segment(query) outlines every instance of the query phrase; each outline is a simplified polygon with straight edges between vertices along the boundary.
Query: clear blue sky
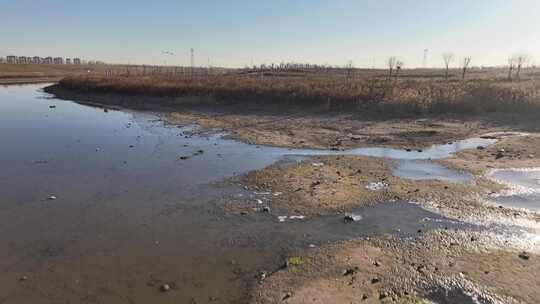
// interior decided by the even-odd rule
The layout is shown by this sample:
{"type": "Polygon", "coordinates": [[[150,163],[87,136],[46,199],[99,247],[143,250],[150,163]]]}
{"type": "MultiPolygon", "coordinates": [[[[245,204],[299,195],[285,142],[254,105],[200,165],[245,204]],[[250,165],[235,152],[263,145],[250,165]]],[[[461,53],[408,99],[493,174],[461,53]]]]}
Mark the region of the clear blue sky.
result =
{"type": "Polygon", "coordinates": [[[289,61],[336,64],[343,65],[351,59],[356,67],[382,66],[388,56],[398,56],[408,67],[421,66],[424,48],[430,49],[428,65],[437,66],[442,64],[441,53],[454,52],[457,61],[464,56],[472,56],[474,65],[505,65],[508,56],[517,53],[527,52],[534,58],[540,58],[540,0],[287,0],[153,0],[103,0],[81,1],[55,0],[0,0],[0,56],[11,54],[28,55],[78,57],[121,63],[172,64],[189,64],[189,48],[195,48],[196,65],[207,65],[209,57],[212,65],[229,66],[289,61]],[[162,50],[175,51],[175,56],[163,55],[162,50]]]}

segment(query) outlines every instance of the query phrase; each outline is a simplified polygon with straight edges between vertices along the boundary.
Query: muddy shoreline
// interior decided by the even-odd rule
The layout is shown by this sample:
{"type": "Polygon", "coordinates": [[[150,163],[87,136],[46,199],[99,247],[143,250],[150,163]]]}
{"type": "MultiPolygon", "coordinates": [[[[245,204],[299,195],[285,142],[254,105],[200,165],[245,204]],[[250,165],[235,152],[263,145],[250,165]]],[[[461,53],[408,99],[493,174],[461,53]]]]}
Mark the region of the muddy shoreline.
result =
{"type": "Polygon", "coordinates": [[[224,131],[237,140],[252,144],[298,148],[333,149],[344,149],[363,146],[393,147],[417,149],[470,137],[494,131],[505,130],[509,128],[498,126],[490,118],[480,117],[435,116],[424,118],[407,117],[399,118],[373,118],[371,114],[361,112],[355,113],[335,111],[329,111],[323,108],[310,108],[295,106],[271,106],[258,104],[221,102],[210,97],[180,97],[174,98],[71,90],[57,84],[43,89],[58,98],[95,106],[110,107],[119,107],[138,110],[159,111],[165,113],[164,120],[169,123],[178,125],[197,124],[204,128],[224,131]]]}
{"type": "Polygon", "coordinates": [[[53,83],[58,81],[62,79],[62,77],[54,76],[45,76],[43,77],[3,77],[5,78],[0,77],[0,86],[17,85],[37,84],[44,83],[53,83]]]}

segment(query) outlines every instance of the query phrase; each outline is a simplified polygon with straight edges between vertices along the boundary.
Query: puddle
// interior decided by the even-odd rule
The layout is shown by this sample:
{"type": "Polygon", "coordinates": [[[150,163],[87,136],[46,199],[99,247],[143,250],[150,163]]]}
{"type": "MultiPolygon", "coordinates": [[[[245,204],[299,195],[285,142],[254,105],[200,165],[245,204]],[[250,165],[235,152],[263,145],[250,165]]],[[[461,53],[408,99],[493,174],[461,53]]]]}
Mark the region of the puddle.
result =
{"type": "MultiPolygon", "coordinates": [[[[253,217],[226,217],[216,206],[229,196],[244,194],[243,190],[231,187],[211,187],[210,183],[262,168],[281,160],[284,164],[301,160],[307,156],[344,154],[373,156],[409,160],[423,160],[446,157],[459,150],[493,143],[496,139],[472,139],[430,148],[422,152],[408,152],[394,149],[366,148],[342,151],[300,150],[248,145],[215,134],[193,136],[191,128],[166,127],[155,115],[141,112],[105,110],[49,98],[38,90],[43,84],[0,88],[0,226],[0,270],[8,281],[1,290],[4,303],[18,303],[44,299],[50,302],[81,302],[83,298],[98,302],[152,302],[160,296],[179,303],[206,302],[210,296],[221,302],[238,303],[245,300],[245,284],[261,269],[281,264],[283,256],[293,248],[371,235],[396,234],[406,237],[436,227],[452,227],[460,225],[408,203],[388,203],[353,211],[362,219],[346,224],[342,216],[306,218],[295,218],[298,214],[261,213],[253,217]],[[32,288],[20,289],[16,279],[27,275],[32,288]],[[170,283],[172,290],[165,294],[158,292],[161,283],[170,283]],[[278,216],[287,216],[284,223],[278,220],[278,216]]],[[[418,163],[420,173],[412,172],[413,163],[401,163],[401,175],[415,178],[425,177],[430,163],[418,163]]],[[[432,177],[458,179],[449,172],[431,167],[436,173],[432,177]]]]}
{"type": "Polygon", "coordinates": [[[433,291],[428,294],[427,298],[437,304],[480,304],[489,303],[492,301],[485,301],[472,296],[468,294],[464,291],[460,289],[455,289],[447,290],[442,288],[437,290],[433,291]]]}
{"type": "Polygon", "coordinates": [[[487,175],[488,178],[494,181],[504,185],[509,188],[501,192],[491,195],[488,200],[493,203],[508,207],[524,209],[536,212],[540,212],[540,168],[522,168],[520,169],[499,169],[490,171],[487,175]]]}
{"type": "Polygon", "coordinates": [[[406,179],[417,180],[437,180],[455,183],[467,183],[471,182],[472,178],[470,174],[450,169],[442,165],[422,160],[399,160],[393,171],[393,175],[406,179]]]}

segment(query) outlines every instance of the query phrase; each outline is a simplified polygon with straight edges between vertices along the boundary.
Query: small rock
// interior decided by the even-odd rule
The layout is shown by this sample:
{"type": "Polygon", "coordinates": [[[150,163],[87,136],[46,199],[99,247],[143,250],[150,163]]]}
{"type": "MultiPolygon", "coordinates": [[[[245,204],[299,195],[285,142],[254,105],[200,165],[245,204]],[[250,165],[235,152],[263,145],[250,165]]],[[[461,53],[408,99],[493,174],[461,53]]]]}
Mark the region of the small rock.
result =
{"type": "Polygon", "coordinates": [[[374,278],[372,278],[371,281],[372,284],[375,284],[380,282],[380,279],[376,277],[374,278]]]}
{"type": "Polygon", "coordinates": [[[160,286],[160,291],[162,292],[166,292],[170,291],[171,288],[170,287],[168,284],[164,284],[160,286]]]}
{"type": "Polygon", "coordinates": [[[526,252],[522,252],[517,256],[520,258],[524,260],[529,260],[530,258],[530,254],[526,252]]]}
{"type": "Polygon", "coordinates": [[[46,199],[51,200],[55,200],[58,198],[56,196],[52,195],[51,195],[46,199]]]}
{"type": "Polygon", "coordinates": [[[265,280],[267,276],[267,272],[266,271],[262,271],[258,273],[257,278],[257,279],[260,285],[264,280],[265,280]]]}
{"type": "Polygon", "coordinates": [[[382,265],[379,261],[375,261],[373,264],[375,265],[373,266],[380,267],[382,265]]]}
{"type": "Polygon", "coordinates": [[[347,276],[355,274],[357,271],[358,273],[359,267],[355,266],[355,267],[348,268],[343,271],[343,276],[347,276]]]}
{"type": "Polygon", "coordinates": [[[361,215],[351,214],[346,214],[344,217],[344,222],[347,223],[352,222],[356,222],[362,220],[362,216],[361,215]]]}
{"type": "Polygon", "coordinates": [[[56,107],[56,105],[50,105],[49,108],[51,109],[55,109],[56,107]]]}
{"type": "Polygon", "coordinates": [[[271,211],[270,207],[266,206],[265,205],[262,209],[263,212],[269,213],[271,211]]]}
{"type": "Polygon", "coordinates": [[[27,281],[28,279],[28,277],[27,276],[23,276],[19,278],[19,281],[27,281]]]}
{"type": "Polygon", "coordinates": [[[483,146],[479,146],[478,145],[477,150],[485,150],[485,147],[483,146]]]}
{"type": "Polygon", "coordinates": [[[284,301],[292,297],[292,293],[288,292],[282,297],[282,301],[284,301]]]}

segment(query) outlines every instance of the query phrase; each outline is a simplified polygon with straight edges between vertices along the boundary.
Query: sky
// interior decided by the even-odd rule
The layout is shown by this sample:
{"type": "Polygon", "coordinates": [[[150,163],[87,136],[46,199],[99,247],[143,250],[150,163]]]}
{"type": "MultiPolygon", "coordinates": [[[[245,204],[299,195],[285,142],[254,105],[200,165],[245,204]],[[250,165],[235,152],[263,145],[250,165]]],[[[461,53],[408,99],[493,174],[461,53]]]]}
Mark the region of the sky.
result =
{"type": "Polygon", "coordinates": [[[190,65],[190,48],[194,49],[195,65],[202,66],[242,67],[253,64],[288,62],[340,65],[344,65],[351,61],[355,67],[383,67],[389,56],[395,56],[405,63],[406,68],[423,66],[424,49],[428,49],[428,66],[443,66],[442,53],[453,53],[456,59],[453,64],[457,66],[463,57],[472,57],[472,66],[505,65],[508,57],[515,54],[526,53],[540,61],[540,0],[292,0],[152,0],[101,0],[83,1],[61,0],[0,0],[0,56],[10,55],[79,57],[89,60],[99,60],[111,63],[190,65]]]}

